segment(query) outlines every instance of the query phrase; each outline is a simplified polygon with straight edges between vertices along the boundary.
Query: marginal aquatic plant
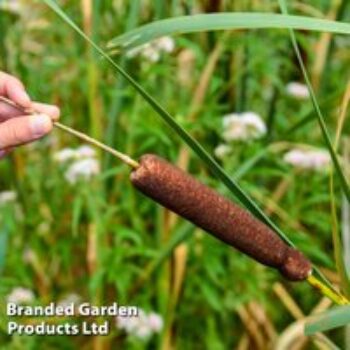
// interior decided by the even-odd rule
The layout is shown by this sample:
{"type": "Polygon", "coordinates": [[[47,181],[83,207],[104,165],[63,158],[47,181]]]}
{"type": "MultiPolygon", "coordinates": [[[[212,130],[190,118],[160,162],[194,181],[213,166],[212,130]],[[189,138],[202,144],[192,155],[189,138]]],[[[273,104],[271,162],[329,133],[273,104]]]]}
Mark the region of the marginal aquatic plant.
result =
{"type": "MultiPolygon", "coordinates": [[[[277,269],[288,279],[292,281],[299,281],[306,280],[338,304],[347,304],[348,300],[340,294],[334,292],[312,276],[312,265],[301,252],[289,246],[281,239],[267,226],[255,218],[247,211],[239,207],[181,170],[156,155],[144,155],[139,162],[124,154],[111,148],[84,134],[55,121],[54,125],[60,129],[65,131],[110,153],[128,165],[133,169],[130,178],[133,186],[147,196],[215,236],[224,242],[234,247],[263,264],[277,269]]],[[[24,110],[6,98],[0,97],[0,100],[13,106],[27,113],[35,113],[35,111],[24,110]]]]}

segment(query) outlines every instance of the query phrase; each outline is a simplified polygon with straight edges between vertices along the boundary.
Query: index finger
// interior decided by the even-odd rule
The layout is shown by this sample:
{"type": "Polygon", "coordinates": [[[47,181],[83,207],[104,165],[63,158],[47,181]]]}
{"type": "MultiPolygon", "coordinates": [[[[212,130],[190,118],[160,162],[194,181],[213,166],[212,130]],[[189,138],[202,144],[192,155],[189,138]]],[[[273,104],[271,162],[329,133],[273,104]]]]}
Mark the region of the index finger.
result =
{"type": "Polygon", "coordinates": [[[30,98],[25,89],[21,81],[14,77],[5,73],[0,72],[0,95],[7,97],[19,105],[25,108],[30,107],[31,103],[30,98]]]}
{"type": "Polygon", "coordinates": [[[32,108],[37,112],[50,116],[52,120],[56,121],[59,119],[60,115],[60,109],[56,106],[43,103],[33,102],[32,104],[32,108]]]}

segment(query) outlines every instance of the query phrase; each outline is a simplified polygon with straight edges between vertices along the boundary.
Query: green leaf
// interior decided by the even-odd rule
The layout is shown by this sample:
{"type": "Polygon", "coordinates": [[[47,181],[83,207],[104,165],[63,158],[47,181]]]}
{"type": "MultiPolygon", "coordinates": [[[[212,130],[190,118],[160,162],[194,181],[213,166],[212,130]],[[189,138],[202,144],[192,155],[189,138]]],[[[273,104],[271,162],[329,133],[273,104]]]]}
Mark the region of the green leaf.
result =
{"type": "Polygon", "coordinates": [[[339,307],[336,307],[332,309],[320,314],[316,316],[311,317],[305,326],[305,335],[312,335],[316,333],[326,331],[344,326],[350,323],[350,306],[343,306],[339,307]]]}
{"type": "Polygon", "coordinates": [[[236,12],[234,13],[205,14],[177,17],[158,21],[145,25],[114,38],[108,44],[108,49],[118,50],[119,49],[129,49],[146,43],[162,36],[206,31],[229,30],[248,29],[277,28],[305,30],[328,32],[340,34],[350,34],[350,24],[328,20],[315,18],[267,13],[244,13],[236,12]]]}

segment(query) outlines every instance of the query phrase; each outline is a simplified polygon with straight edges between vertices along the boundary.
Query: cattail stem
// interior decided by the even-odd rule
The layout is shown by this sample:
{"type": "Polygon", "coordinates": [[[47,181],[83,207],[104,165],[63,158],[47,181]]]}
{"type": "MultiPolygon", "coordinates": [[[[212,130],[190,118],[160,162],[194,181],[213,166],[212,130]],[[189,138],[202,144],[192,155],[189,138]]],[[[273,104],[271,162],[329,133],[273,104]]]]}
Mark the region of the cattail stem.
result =
{"type": "Polygon", "coordinates": [[[127,155],[114,149],[87,135],[83,133],[69,127],[58,122],[54,122],[54,126],[61,130],[62,130],[81,139],[82,140],[103,150],[109,153],[117,158],[134,169],[136,169],[139,167],[139,163],[127,155]]]}
{"type": "Polygon", "coordinates": [[[307,282],[316,289],[320,291],[321,293],[322,294],[326,296],[334,302],[335,304],[340,305],[349,305],[350,301],[343,295],[332,290],[325,285],[313,275],[311,275],[307,278],[307,282]]]}

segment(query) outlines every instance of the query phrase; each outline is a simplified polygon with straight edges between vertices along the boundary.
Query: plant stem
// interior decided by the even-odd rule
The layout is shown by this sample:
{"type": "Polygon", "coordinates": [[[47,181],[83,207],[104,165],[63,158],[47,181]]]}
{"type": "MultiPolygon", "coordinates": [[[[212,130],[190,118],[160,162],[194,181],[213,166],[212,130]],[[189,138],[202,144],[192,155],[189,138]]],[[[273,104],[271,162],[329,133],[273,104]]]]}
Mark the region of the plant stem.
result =
{"type": "Polygon", "coordinates": [[[346,297],[341,294],[335,292],[329,288],[314,276],[312,275],[308,277],[307,282],[316,289],[320,291],[323,295],[327,296],[330,299],[335,303],[339,305],[349,305],[350,303],[350,302],[346,297]]]}
{"type": "Polygon", "coordinates": [[[54,125],[56,127],[89,143],[107,152],[116,157],[131,167],[135,169],[139,167],[139,163],[127,155],[116,150],[87,135],[71,128],[62,124],[58,122],[55,122],[54,125]]]}

